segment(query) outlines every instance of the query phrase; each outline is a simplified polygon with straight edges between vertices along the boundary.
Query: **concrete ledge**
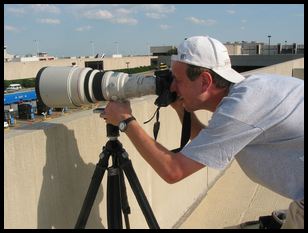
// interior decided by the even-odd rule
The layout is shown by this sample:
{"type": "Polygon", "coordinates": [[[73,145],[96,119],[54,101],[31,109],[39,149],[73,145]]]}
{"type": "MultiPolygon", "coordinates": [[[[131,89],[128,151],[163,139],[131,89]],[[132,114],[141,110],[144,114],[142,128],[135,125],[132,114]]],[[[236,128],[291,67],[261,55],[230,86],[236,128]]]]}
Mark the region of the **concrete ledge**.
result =
{"type": "Polygon", "coordinates": [[[304,80],[304,68],[294,68],[292,71],[292,76],[299,78],[304,80]]]}
{"type": "Polygon", "coordinates": [[[185,220],[180,224],[176,226],[176,228],[185,229],[220,229],[224,228],[229,229],[237,229],[241,223],[249,221],[258,220],[260,216],[270,215],[275,210],[287,209],[291,201],[291,200],[275,193],[266,188],[259,185],[251,181],[241,169],[236,161],[236,159],[215,184],[207,193],[205,197],[185,220]]]}
{"type": "MultiPolygon", "coordinates": [[[[5,133],[4,146],[4,201],[5,205],[4,228],[73,228],[76,222],[96,164],[103,146],[107,143],[105,123],[97,114],[93,114],[91,110],[87,110],[19,129],[15,129],[5,133]]],[[[161,228],[172,228],[199,198],[207,192],[208,184],[213,183],[219,173],[208,176],[208,169],[203,169],[182,181],[173,185],[168,184],[159,177],[154,171],[142,158],[125,135],[120,135],[119,140],[123,145],[133,163],[134,168],[159,224],[161,228]]],[[[157,140],[170,149],[177,148],[180,143],[181,125],[174,110],[170,107],[161,109],[160,114],[161,128],[157,140]]],[[[86,227],[99,229],[107,227],[106,206],[106,186],[107,174],[106,172],[97,196],[86,227]]],[[[150,96],[131,101],[134,114],[140,124],[150,118],[156,110],[154,103],[155,97],[150,96]]],[[[131,208],[130,223],[132,228],[148,228],[146,222],[128,182],[126,182],[129,203],[131,208]]],[[[198,113],[206,124],[211,114],[203,111],[198,113]]],[[[154,121],[142,126],[151,136],[154,121]]]]}
{"type": "MultiPolygon", "coordinates": [[[[273,65],[262,68],[257,69],[250,71],[244,72],[241,74],[246,75],[247,75],[255,73],[267,73],[278,74],[283,75],[290,76],[294,75],[293,70],[296,69],[304,69],[304,58],[301,58],[289,61],[288,61],[273,65]]],[[[301,76],[298,77],[296,73],[294,77],[301,78],[301,76]]]]}

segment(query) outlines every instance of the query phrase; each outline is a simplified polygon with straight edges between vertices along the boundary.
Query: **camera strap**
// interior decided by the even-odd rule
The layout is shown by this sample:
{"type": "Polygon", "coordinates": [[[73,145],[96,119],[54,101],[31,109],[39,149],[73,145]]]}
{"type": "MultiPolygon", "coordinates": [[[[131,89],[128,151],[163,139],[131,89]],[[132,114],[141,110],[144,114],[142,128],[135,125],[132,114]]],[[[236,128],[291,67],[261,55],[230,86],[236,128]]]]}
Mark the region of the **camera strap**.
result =
{"type": "MultiPolygon", "coordinates": [[[[175,153],[176,153],[182,150],[182,148],[186,145],[190,138],[191,128],[191,113],[186,111],[184,108],[184,112],[182,124],[181,141],[180,147],[176,149],[170,150],[175,153]]],[[[154,139],[156,140],[160,126],[159,117],[159,113],[160,107],[158,107],[154,114],[148,121],[142,123],[144,123],[145,124],[151,121],[155,116],[156,114],[156,122],[154,123],[153,130],[154,139]]]]}
{"type": "Polygon", "coordinates": [[[191,130],[191,113],[186,111],[184,108],[184,112],[182,124],[181,140],[181,144],[179,148],[171,150],[172,152],[176,153],[182,150],[182,148],[186,145],[190,138],[191,130]]]}
{"type": "Polygon", "coordinates": [[[159,113],[160,107],[158,107],[155,112],[154,115],[147,121],[142,123],[145,124],[146,124],[151,121],[154,117],[156,114],[156,122],[154,124],[153,129],[153,133],[155,141],[156,141],[158,133],[160,126],[159,117],[159,113]]]}

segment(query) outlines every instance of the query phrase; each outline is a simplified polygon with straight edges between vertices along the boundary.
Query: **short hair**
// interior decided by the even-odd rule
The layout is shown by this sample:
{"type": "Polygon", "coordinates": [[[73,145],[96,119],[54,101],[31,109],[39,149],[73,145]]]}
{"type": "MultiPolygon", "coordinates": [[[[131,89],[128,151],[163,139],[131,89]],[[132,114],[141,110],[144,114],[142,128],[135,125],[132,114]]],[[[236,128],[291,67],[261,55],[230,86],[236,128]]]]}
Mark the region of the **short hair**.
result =
{"type": "Polygon", "coordinates": [[[232,83],[222,77],[210,69],[193,65],[189,64],[187,64],[186,74],[191,81],[194,81],[201,73],[206,71],[210,73],[217,88],[228,88],[232,83]]]}

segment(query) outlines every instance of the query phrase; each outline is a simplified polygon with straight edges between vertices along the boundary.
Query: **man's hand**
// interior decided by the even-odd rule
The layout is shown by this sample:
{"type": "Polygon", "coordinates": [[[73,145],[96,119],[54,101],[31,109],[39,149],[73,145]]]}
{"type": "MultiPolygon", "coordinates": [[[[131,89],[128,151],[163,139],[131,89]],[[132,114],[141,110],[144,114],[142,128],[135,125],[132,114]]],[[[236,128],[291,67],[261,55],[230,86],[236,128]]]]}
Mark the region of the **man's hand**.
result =
{"type": "Polygon", "coordinates": [[[119,122],[128,118],[132,116],[132,112],[131,108],[130,103],[129,101],[122,102],[114,101],[110,101],[107,105],[103,114],[102,112],[99,117],[104,118],[107,124],[111,124],[117,126],[118,126],[119,122]]]}

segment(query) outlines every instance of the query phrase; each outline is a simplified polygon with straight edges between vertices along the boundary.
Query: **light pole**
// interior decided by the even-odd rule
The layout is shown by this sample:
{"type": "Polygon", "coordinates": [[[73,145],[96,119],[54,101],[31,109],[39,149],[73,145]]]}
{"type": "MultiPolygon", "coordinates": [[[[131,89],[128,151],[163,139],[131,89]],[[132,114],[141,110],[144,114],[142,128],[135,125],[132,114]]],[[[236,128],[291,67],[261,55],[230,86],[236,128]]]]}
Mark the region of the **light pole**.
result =
{"type": "Polygon", "coordinates": [[[151,53],[150,44],[148,42],[146,45],[148,53],[147,51],[148,56],[149,55],[151,55],[151,53]]]}
{"type": "Polygon", "coordinates": [[[114,42],[116,45],[116,51],[117,53],[115,54],[119,54],[118,51],[118,42],[114,42]]]}
{"type": "Polygon", "coordinates": [[[269,40],[268,53],[270,56],[270,41],[271,35],[268,35],[269,40]]]}
{"type": "Polygon", "coordinates": [[[92,55],[94,58],[94,42],[92,41],[90,41],[92,49],[92,55]]]}
{"type": "Polygon", "coordinates": [[[39,57],[39,51],[38,44],[38,40],[34,40],[34,41],[36,44],[37,57],[38,55],[39,57]]]}
{"type": "Polygon", "coordinates": [[[285,53],[287,53],[287,40],[285,40],[285,53]]]}

